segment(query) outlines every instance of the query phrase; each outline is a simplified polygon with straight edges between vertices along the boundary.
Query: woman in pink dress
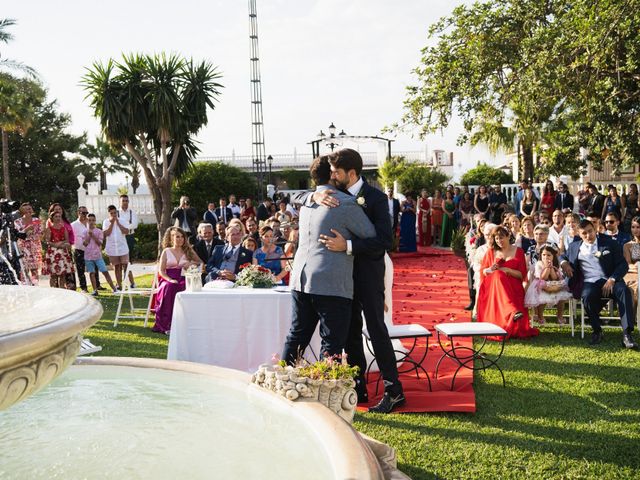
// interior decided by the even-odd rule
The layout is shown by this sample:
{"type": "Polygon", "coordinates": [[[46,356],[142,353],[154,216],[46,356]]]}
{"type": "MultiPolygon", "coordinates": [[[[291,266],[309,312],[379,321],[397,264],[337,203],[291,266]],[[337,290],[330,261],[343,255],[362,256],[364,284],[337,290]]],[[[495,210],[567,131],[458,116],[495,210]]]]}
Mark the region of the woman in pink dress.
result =
{"type": "Polygon", "coordinates": [[[42,224],[39,218],[33,216],[33,209],[30,203],[23,203],[19,210],[22,216],[15,221],[15,225],[18,231],[27,235],[27,239],[18,239],[18,245],[23,255],[24,268],[30,273],[31,284],[38,284],[39,272],[42,267],[42,224]]]}
{"type": "MultiPolygon", "coordinates": [[[[483,259],[480,271],[480,286],[477,304],[477,321],[494,323],[507,331],[507,338],[515,337],[520,338],[535,336],[539,334],[539,329],[531,328],[525,301],[525,294],[523,283],[527,276],[527,269],[525,257],[523,250],[509,243],[509,231],[504,227],[500,226],[492,230],[488,242],[490,246],[483,259]]],[[[501,340],[499,337],[490,339],[501,340]]]]}
{"type": "Polygon", "coordinates": [[[418,223],[419,245],[422,246],[430,246],[432,242],[431,231],[431,206],[428,197],[427,190],[423,189],[421,192],[421,196],[418,202],[419,211],[418,216],[418,223]]]}
{"type": "Polygon", "coordinates": [[[61,214],[53,211],[49,216],[50,224],[48,221],[44,234],[44,238],[46,247],[45,260],[42,274],[50,276],[50,286],[54,288],[66,288],[71,290],[75,290],[75,282],[69,283],[68,278],[75,277],[75,271],[73,261],[71,257],[71,244],[68,233],[63,223],[61,214]]]}
{"type": "Polygon", "coordinates": [[[186,233],[180,227],[169,227],[165,233],[163,240],[163,250],[160,257],[158,290],[156,294],[155,313],[155,322],[152,331],[169,335],[170,331],[175,297],[179,292],[185,290],[185,278],[182,273],[183,269],[193,265],[200,265],[200,260],[188,241],[186,233]]]}

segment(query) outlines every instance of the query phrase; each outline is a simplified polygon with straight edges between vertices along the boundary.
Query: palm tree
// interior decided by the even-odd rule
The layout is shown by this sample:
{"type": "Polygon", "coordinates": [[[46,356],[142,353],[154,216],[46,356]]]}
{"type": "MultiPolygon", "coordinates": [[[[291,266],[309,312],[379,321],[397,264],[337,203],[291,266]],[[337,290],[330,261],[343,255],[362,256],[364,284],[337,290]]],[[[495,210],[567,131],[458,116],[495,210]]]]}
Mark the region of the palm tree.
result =
{"type": "Polygon", "coordinates": [[[95,174],[99,179],[101,191],[107,190],[107,173],[125,172],[130,173],[130,163],[127,156],[112,146],[101,138],[96,137],[95,145],[86,143],[79,152],[86,164],[90,165],[95,174]]]}
{"type": "MultiPolygon", "coordinates": [[[[37,74],[34,69],[18,61],[5,58],[4,59],[0,53],[0,71],[19,71],[27,74],[33,78],[37,78],[37,74]]],[[[13,19],[0,19],[0,43],[7,43],[14,38],[12,34],[7,31],[8,27],[14,26],[17,22],[13,19]]]]}
{"type": "Polygon", "coordinates": [[[176,55],[139,55],[125,55],[119,63],[111,59],[105,63],[94,63],[81,80],[95,114],[99,118],[105,138],[111,144],[123,148],[137,161],[141,168],[153,197],[158,229],[159,239],[171,222],[171,190],[174,180],[189,168],[198,149],[193,138],[208,121],[207,108],[213,108],[222,87],[217,81],[221,76],[215,67],[206,61],[196,64],[191,60],[181,58],[176,55]]]}

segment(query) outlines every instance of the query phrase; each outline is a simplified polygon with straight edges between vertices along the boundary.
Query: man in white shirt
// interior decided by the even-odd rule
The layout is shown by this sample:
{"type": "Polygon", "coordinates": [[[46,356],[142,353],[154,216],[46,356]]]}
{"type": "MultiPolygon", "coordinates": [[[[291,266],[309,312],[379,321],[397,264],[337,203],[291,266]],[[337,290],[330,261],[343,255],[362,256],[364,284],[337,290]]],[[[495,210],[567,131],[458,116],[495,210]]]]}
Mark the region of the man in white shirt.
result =
{"type": "Polygon", "coordinates": [[[229,197],[229,204],[226,206],[231,209],[233,217],[236,218],[240,218],[241,210],[240,206],[236,202],[236,196],[232,193],[229,197]]]}
{"type": "Polygon", "coordinates": [[[85,272],[84,249],[83,239],[88,227],[88,223],[87,216],[89,212],[85,206],[79,206],[77,210],[78,219],[71,223],[74,234],[73,256],[81,290],[85,293],[88,293],[85,272]]]}
{"type": "Polygon", "coordinates": [[[118,210],[113,204],[108,207],[109,217],[104,220],[102,228],[106,239],[105,252],[109,257],[110,263],[114,266],[116,279],[118,288],[122,289],[122,274],[123,270],[129,262],[129,250],[126,239],[129,230],[122,225],[118,216],[118,210]]]}
{"type": "Polygon", "coordinates": [[[561,210],[555,210],[552,215],[552,224],[549,229],[549,235],[548,240],[553,243],[557,245],[561,245],[561,238],[565,236],[566,230],[564,215],[561,210]]]}
{"type": "MultiPolygon", "coordinates": [[[[138,218],[135,212],[129,208],[129,199],[128,195],[124,194],[119,196],[120,202],[120,208],[118,211],[118,218],[120,223],[124,228],[128,229],[128,233],[125,235],[129,251],[129,261],[133,261],[134,257],[133,256],[135,244],[135,238],[134,233],[139,223],[138,218]]],[[[135,288],[133,273],[130,270],[129,275],[129,279],[132,288],[135,288]]]]}

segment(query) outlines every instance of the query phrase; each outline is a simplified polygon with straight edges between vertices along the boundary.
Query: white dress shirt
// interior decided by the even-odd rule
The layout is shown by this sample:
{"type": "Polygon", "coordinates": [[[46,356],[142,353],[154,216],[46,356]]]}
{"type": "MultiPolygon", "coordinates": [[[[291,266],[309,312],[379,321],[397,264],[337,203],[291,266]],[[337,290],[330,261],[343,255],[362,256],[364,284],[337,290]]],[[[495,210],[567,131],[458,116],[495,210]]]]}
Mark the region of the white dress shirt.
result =
{"type": "MultiPolygon", "coordinates": [[[[106,238],[105,248],[104,249],[106,254],[110,256],[119,256],[128,255],[129,251],[125,236],[120,229],[118,225],[114,222],[114,224],[111,232],[106,238]]],[[[103,223],[102,230],[106,232],[111,224],[110,219],[106,218],[103,223]]]]}
{"type": "Polygon", "coordinates": [[[389,216],[390,214],[392,225],[393,225],[394,214],[393,209],[393,198],[389,199],[388,197],[389,216]]]}
{"type": "Polygon", "coordinates": [[[557,245],[560,245],[560,239],[566,234],[567,228],[565,224],[559,233],[558,231],[557,233],[555,226],[551,225],[549,229],[548,241],[553,243],[557,245]]]}
{"type": "MultiPolygon", "coordinates": [[[[349,189],[348,187],[348,192],[353,196],[355,197],[359,193],[362,188],[363,184],[364,186],[364,181],[362,177],[360,177],[357,182],[355,182],[349,189]]],[[[346,240],[347,246],[347,250],[346,252],[348,255],[352,255],[352,241],[350,240],[346,240]]]]}
{"type": "Polygon", "coordinates": [[[73,244],[74,249],[84,251],[85,247],[83,241],[84,236],[88,229],[89,228],[78,219],[71,223],[72,228],[74,233],[74,246],[73,244]]]}
{"type": "Polygon", "coordinates": [[[579,251],[578,258],[582,269],[585,282],[594,283],[606,277],[599,260],[595,255],[598,250],[597,239],[594,244],[589,244],[583,241],[579,251]]]}

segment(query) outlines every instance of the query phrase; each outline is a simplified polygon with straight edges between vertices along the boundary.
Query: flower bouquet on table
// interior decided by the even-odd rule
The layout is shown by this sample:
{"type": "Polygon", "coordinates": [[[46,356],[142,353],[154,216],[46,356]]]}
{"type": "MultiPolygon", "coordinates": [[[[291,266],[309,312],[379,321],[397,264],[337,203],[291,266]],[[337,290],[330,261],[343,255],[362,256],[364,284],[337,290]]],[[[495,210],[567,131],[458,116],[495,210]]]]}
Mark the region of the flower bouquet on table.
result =
{"type": "Polygon", "coordinates": [[[354,389],[355,379],[360,368],[351,366],[347,363],[346,355],[330,357],[311,363],[303,358],[299,358],[294,366],[289,365],[283,360],[279,360],[275,354],[273,359],[276,363],[272,365],[266,364],[261,365],[256,373],[252,375],[251,381],[261,387],[272,391],[292,401],[315,401],[322,404],[348,422],[352,422],[357,404],[357,395],[354,389]]]}
{"type": "Polygon", "coordinates": [[[254,265],[249,263],[246,263],[240,266],[240,271],[236,277],[235,285],[240,286],[254,288],[271,288],[276,286],[275,277],[269,269],[258,265],[254,265]]]}

